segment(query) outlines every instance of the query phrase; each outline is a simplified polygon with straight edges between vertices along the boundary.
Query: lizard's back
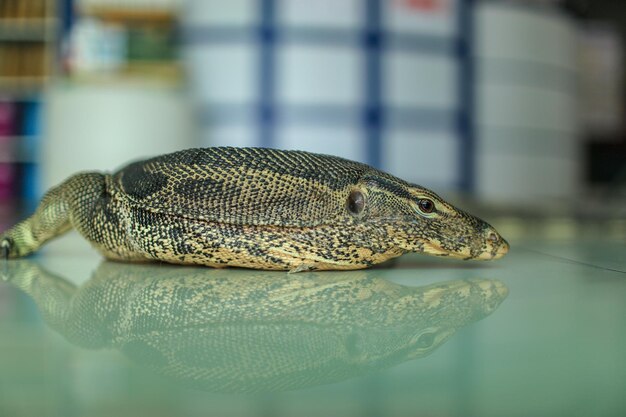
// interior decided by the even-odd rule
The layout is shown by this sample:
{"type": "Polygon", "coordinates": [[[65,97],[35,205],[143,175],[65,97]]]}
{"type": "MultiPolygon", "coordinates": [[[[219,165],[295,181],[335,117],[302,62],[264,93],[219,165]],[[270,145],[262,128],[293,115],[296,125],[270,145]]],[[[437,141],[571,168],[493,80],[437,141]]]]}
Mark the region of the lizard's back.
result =
{"type": "Polygon", "coordinates": [[[225,223],[248,225],[307,226],[340,222],[350,219],[344,209],[344,202],[350,187],[354,186],[365,173],[374,170],[369,166],[337,157],[297,151],[284,151],[261,148],[224,148],[191,149],[130,164],[114,174],[114,184],[131,203],[154,212],[225,223]]]}

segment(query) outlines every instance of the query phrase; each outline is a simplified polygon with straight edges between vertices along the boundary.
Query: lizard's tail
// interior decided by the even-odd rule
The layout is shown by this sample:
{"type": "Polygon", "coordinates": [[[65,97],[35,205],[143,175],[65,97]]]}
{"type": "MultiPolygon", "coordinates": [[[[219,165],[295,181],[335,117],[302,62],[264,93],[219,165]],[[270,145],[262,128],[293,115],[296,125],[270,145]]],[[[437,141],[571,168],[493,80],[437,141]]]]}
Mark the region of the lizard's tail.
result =
{"type": "Polygon", "coordinates": [[[36,251],[47,241],[66,232],[72,228],[71,217],[71,203],[76,197],[74,191],[76,184],[81,182],[86,174],[77,174],[50,190],[43,198],[34,214],[0,235],[0,251],[4,258],[18,258],[26,256],[36,251]]]}

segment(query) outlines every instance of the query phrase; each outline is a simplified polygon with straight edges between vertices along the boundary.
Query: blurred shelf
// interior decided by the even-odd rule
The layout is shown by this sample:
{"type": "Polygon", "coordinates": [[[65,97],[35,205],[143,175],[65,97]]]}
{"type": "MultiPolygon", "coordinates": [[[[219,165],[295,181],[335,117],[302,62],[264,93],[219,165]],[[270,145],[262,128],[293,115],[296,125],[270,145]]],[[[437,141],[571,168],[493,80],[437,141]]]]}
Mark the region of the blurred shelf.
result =
{"type": "Polygon", "coordinates": [[[0,91],[10,90],[27,91],[31,89],[41,89],[41,87],[49,81],[50,77],[46,76],[26,76],[12,77],[0,76],[0,91]]]}
{"type": "Polygon", "coordinates": [[[33,19],[42,18],[53,13],[55,9],[56,0],[0,0],[0,18],[13,19],[33,19]]]}
{"type": "MultiPolygon", "coordinates": [[[[53,71],[52,64],[56,48],[56,32],[58,28],[58,19],[52,15],[44,15],[43,9],[40,17],[38,13],[27,16],[28,6],[34,7],[34,3],[24,2],[24,10],[16,16],[0,18],[0,94],[9,95],[13,99],[32,98],[40,93],[50,78],[53,71]]],[[[46,0],[42,5],[47,4],[51,12],[54,2],[46,0]]]]}
{"type": "Polygon", "coordinates": [[[152,8],[124,7],[102,7],[93,6],[81,8],[81,13],[85,16],[89,16],[94,17],[106,22],[119,23],[147,23],[159,25],[172,25],[178,20],[178,14],[175,10],[152,8]]]}
{"type": "Polygon", "coordinates": [[[67,79],[70,83],[83,84],[112,84],[129,83],[137,85],[156,86],[165,86],[167,87],[180,85],[183,79],[183,72],[182,67],[179,63],[170,61],[129,61],[124,68],[114,72],[78,72],[73,74],[67,79]]]}
{"type": "Polygon", "coordinates": [[[18,41],[31,42],[45,42],[54,40],[55,31],[57,26],[56,19],[0,19],[0,41],[7,41],[14,42],[18,41]]]}
{"type": "Polygon", "coordinates": [[[0,76],[0,94],[9,94],[23,97],[26,96],[31,96],[40,93],[50,79],[50,76],[31,76],[9,77],[0,76]]]}
{"type": "Polygon", "coordinates": [[[153,61],[151,60],[141,61],[136,60],[128,62],[127,66],[124,72],[128,75],[135,76],[150,77],[165,80],[171,82],[179,82],[182,78],[182,68],[179,63],[170,61],[153,61]]]}

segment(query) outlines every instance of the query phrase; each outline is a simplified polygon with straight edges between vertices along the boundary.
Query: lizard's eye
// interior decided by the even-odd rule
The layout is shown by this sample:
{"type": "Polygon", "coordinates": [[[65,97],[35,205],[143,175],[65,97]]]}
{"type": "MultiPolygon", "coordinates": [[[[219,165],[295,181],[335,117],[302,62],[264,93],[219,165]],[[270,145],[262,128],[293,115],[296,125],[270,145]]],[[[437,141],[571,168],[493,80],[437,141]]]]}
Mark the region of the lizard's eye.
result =
{"type": "Polygon", "coordinates": [[[419,337],[416,342],[416,347],[421,348],[428,348],[432,346],[435,340],[436,333],[432,332],[428,332],[419,336],[419,337]]]}
{"type": "Polygon", "coordinates": [[[433,201],[429,199],[420,199],[417,204],[418,208],[422,213],[429,214],[433,212],[435,208],[435,205],[433,201]]]}
{"type": "Polygon", "coordinates": [[[363,193],[357,190],[353,190],[350,194],[347,201],[347,208],[350,213],[354,215],[358,215],[363,211],[365,204],[365,199],[363,193]]]}

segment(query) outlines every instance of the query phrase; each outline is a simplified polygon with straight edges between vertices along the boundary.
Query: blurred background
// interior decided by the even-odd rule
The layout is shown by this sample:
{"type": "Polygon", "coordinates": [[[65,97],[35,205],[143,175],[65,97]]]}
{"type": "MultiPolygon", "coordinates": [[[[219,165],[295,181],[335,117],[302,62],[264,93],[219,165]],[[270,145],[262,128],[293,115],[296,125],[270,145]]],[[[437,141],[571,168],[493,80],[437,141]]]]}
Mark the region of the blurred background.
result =
{"type": "MultiPolygon", "coordinates": [[[[606,0],[539,1],[415,0],[1,0],[0,11],[0,230],[34,209],[43,191],[79,170],[114,170],[129,160],[196,146],[259,146],[309,150],[359,160],[435,190],[482,213],[509,219],[547,216],[560,219],[560,232],[571,233],[581,219],[611,221],[606,230],[626,237],[626,144],[624,122],[624,47],[626,3],[606,0]]],[[[529,231],[508,221],[509,233],[529,231]]]]}

